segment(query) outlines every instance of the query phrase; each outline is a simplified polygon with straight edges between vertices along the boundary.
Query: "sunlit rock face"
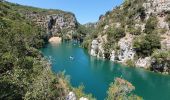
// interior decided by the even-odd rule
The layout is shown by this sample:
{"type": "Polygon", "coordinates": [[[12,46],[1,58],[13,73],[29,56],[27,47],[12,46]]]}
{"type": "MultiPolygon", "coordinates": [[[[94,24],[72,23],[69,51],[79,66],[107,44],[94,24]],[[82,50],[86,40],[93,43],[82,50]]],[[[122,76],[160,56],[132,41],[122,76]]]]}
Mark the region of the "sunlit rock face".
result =
{"type": "Polygon", "coordinates": [[[74,15],[74,14],[67,12],[57,11],[53,11],[49,12],[51,11],[37,12],[32,12],[28,11],[26,12],[22,11],[24,12],[19,12],[21,13],[27,16],[25,17],[28,19],[29,19],[34,22],[39,26],[44,28],[47,32],[51,32],[51,34],[55,34],[60,33],[64,30],[65,33],[65,31],[68,32],[74,32],[70,30],[75,30],[77,27],[78,23],[74,15]]]}
{"type": "Polygon", "coordinates": [[[146,57],[144,58],[139,58],[135,63],[136,66],[138,67],[145,68],[146,69],[150,67],[151,63],[149,62],[151,62],[151,58],[150,57],[146,57]]]}
{"type": "MultiPolygon", "coordinates": [[[[91,44],[90,53],[92,56],[95,56],[99,58],[107,58],[105,54],[104,47],[103,48],[105,42],[106,44],[107,41],[107,36],[105,35],[103,36],[99,35],[98,38],[94,39],[91,44]]],[[[110,55],[110,54],[109,53],[109,55],[110,55]]],[[[110,57],[109,56],[109,58],[110,58],[110,57]]]]}
{"type": "Polygon", "coordinates": [[[89,100],[86,98],[82,97],[78,100],[89,100]]]}
{"type": "Polygon", "coordinates": [[[113,61],[115,61],[115,55],[116,57],[115,52],[114,50],[113,50],[110,56],[110,60],[113,61]]]}
{"type": "Polygon", "coordinates": [[[66,96],[66,100],[76,100],[76,96],[74,92],[68,92],[70,93],[66,96]]]}
{"type": "Polygon", "coordinates": [[[157,14],[162,12],[165,11],[170,11],[170,0],[147,0],[143,5],[146,10],[147,8],[147,13],[149,14],[153,13],[157,13],[157,14]]]}
{"type": "Polygon", "coordinates": [[[99,44],[100,43],[96,40],[98,39],[94,39],[92,42],[90,55],[91,54],[93,56],[97,56],[99,47],[98,43],[99,44]]]}
{"type": "Polygon", "coordinates": [[[120,62],[125,62],[130,59],[132,59],[133,60],[135,53],[133,49],[132,42],[133,38],[131,36],[127,36],[121,39],[120,40],[118,44],[119,44],[120,49],[118,54],[118,58],[120,62]]]}

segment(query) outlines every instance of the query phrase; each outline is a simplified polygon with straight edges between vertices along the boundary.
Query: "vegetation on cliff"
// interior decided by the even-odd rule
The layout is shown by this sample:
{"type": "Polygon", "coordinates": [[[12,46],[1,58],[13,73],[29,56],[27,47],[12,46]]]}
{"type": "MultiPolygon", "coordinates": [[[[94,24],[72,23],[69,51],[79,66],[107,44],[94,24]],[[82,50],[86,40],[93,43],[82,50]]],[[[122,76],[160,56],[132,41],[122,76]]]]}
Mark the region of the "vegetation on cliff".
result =
{"type": "MultiPolygon", "coordinates": [[[[0,88],[1,86],[0,93],[0,99],[9,99],[7,100],[14,99],[23,99],[30,100],[34,99],[36,100],[43,99],[41,100],[48,99],[54,100],[55,99],[60,100],[64,100],[70,91],[76,89],[72,87],[71,88],[69,81],[69,80],[63,73],[59,73],[55,74],[51,71],[51,65],[49,61],[42,56],[38,49],[39,48],[43,47],[46,41],[46,31],[41,27],[40,27],[33,22],[26,18],[26,17],[23,13],[19,13],[20,10],[39,11],[43,11],[43,9],[34,8],[30,7],[26,7],[2,1],[0,1],[0,88]]],[[[83,93],[83,91],[80,91],[81,95],[86,96],[84,97],[92,98],[91,94],[88,96],[83,93]]],[[[74,93],[77,94],[79,93],[74,93]]]]}
{"type": "MultiPolygon", "coordinates": [[[[95,32],[94,30],[89,37],[85,40],[83,45],[84,47],[92,50],[91,45],[92,40],[97,40],[99,45],[97,51],[97,56],[104,55],[102,54],[98,55],[100,54],[102,50],[102,53],[107,53],[107,57],[105,56],[104,58],[111,58],[115,60],[113,61],[119,61],[125,64],[136,66],[144,67],[153,70],[152,68],[156,67],[156,65],[152,64],[154,53],[154,52],[158,50],[162,52],[167,52],[169,49],[169,26],[170,20],[169,11],[164,11],[160,12],[156,10],[150,10],[152,9],[156,9],[158,8],[153,8],[151,7],[155,7],[159,6],[155,4],[151,4],[154,3],[148,0],[125,0],[123,4],[117,7],[113,8],[113,10],[109,11],[107,11],[105,15],[101,15],[98,22],[96,27],[94,28],[95,32]],[[148,6],[150,5],[155,5],[153,6],[148,6]],[[104,48],[101,48],[101,44],[102,46],[104,48]],[[150,59],[151,60],[146,60],[146,59],[150,59]],[[145,62],[145,66],[144,64],[143,62],[145,62]],[[111,53],[116,52],[113,54],[111,53]],[[163,43],[164,40],[164,45],[163,43]],[[165,47],[167,48],[162,48],[165,47]]],[[[164,66],[169,66],[169,63],[166,63],[166,59],[165,62],[162,62],[164,66]]],[[[168,71],[170,68],[166,67],[168,70],[164,70],[164,71],[168,71]]],[[[161,70],[156,70],[159,71],[161,70]]]]}
{"type": "Polygon", "coordinates": [[[135,88],[131,83],[127,81],[120,78],[116,78],[114,83],[111,83],[109,88],[107,92],[108,94],[107,98],[105,99],[108,100],[142,100],[142,98],[133,94],[134,93],[131,93],[135,88]]]}

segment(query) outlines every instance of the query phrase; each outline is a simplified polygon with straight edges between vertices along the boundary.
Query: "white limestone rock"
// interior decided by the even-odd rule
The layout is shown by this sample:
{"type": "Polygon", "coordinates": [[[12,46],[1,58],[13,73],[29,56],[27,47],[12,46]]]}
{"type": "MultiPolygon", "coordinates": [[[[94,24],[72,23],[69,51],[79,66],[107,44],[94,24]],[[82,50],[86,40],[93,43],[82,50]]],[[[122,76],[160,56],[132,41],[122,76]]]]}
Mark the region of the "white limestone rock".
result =
{"type": "Polygon", "coordinates": [[[99,43],[98,50],[98,52],[97,57],[100,58],[105,58],[104,51],[102,43],[99,43]]]}
{"type": "Polygon", "coordinates": [[[105,31],[108,27],[109,29],[109,25],[105,25],[104,29],[105,31]]]}
{"type": "Polygon", "coordinates": [[[115,51],[113,50],[111,54],[110,59],[111,61],[115,61],[115,51]]]}
{"type": "Polygon", "coordinates": [[[66,100],[76,100],[76,96],[74,92],[69,92],[68,96],[67,94],[66,100]]]}
{"type": "Polygon", "coordinates": [[[94,39],[92,42],[90,54],[93,56],[97,56],[98,52],[98,44],[99,44],[97,40],[98,39],[94,39]]]}
{"type": "Polygon", "coordinates": [[[170,6],[169,6],[170,4],[170,0],[147,0],[143,5],[143,7],[147,10],[147,14],[156,13],[157,14],[162,12],[163,11],[170,11],[170,6]]]}
{"type": "Polygon", "coordinates": [[[144,68],[147,69],[151,64],[151,58],[150,57],[146,57],[144,58],[140,58],[136,61],[135,65],[138,67],[144,68]]]}
{"type": "Polygon", "coordinates": [[[135,51],[133,50],[132,43],[133,37],[129,35],[121,39],[120,40],[118,44],[120,47],[119,53],[118,54],[119,62],[125,62],[130,59],[133,59],[135,54],[135,51]]]}
{"type": "Polygon", "coordinates": [[[87,98],[83,97],[82,97],[78,100],[89,100],[87,98]]]}

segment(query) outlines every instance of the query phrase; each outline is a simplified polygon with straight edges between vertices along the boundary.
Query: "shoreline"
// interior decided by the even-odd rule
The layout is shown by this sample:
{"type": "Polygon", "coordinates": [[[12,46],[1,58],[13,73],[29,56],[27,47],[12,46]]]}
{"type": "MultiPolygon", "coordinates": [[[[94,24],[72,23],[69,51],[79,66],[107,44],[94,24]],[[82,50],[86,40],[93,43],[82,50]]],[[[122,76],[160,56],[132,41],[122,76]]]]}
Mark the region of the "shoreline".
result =
{"type": "MultiPolygon", "coordinates": [[[[100,57],[93,56],[89,53],[89,49],[88,52],[88,54],[92,57],[94,57],[98,59],[107,60],[117,64],[123,65],[125,67],[135,68],[144,70],[149,72],[153,72],[152,73],[166,76],[170,76],[170,74],[163,73],[159,72],[155,72],[150,70],[147,68],[135,66],[129,66],[125,64],[118,61],[113,61],[109,59],[107,59],[100,57]]],[[[85,49],[84,47],[83,49],[85,49]]]]}
{"type": "Polygon", "coordinates": [[[48,42],[53,44],[57,44],[61,43],[62,39],[61,37],[51,37],[48,41],[48,42]]]}

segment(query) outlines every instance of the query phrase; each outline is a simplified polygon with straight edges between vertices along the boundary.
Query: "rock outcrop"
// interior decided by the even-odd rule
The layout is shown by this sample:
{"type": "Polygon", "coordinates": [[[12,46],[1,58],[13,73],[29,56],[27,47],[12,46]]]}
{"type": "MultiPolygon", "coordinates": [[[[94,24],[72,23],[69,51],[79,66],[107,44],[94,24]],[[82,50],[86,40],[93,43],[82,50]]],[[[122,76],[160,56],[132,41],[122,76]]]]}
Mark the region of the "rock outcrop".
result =
{"type": "Polygon", "coordinates": [[[139,58],[135,63],[136,66],[147,69],[148,68],[150,67],[151,63],[151,58],[150,57],[147,57],[143,58],[139,58]]]}
{"type": "Polygon", "coordinates": [[[95,39],[92,41],[90,54],[93,56],[97,56],[99,47],[98,44],[99,44],[97,39],[95,39]]]}
{"type": "MultiPolygon", "coordinates": [[[[32,21],[36,24],[41,27],[47,31],[47,33],[51,33],[51,34],[55,35],[62,32],[65,33],[70,32],[70,33],[76,29],[78,24],[77,19],[76,21],[75,15],[69,12],[61,11],[62,10],[42,9],[31,7],[33,8],[30,8],[34,10],[19,9],[21,8],[16,9],[19,13],[23,15],[28,19],[32,21]]],[[[29,7],[24,7],[27,8],[29,9],[29,7]]]]}
{"type": "Polygon", "coordinates": [[[103,46],[105,42],[106,44],[107,40],[106,38],[108,37],[106,35],[102,36],[100,36],[102,35],[98,36],[98,38],[94,39],[91,44],[90,53],[92,56],[95,56],[99,58],[107,58],[105,56],[105,52],[103,46]]]}
{"type": "Polygon", "coordinates": [[[133,49],[132,43],[133,37],[129,35],[121,39],[120,40],[118,44],[119,44],[119,48],[120,47],[118,56],[119,62],[123,62],[123,63],[130,59],[133,60],[135,53],[133,49]]]}
{"type": "Polygon", "coordinates": [[[86,98],[82,97],[78,100],[89,100],[86,98]]]}
{"type": "Polygon", "coordinates": [[[70,30],[75,30],[77,26],[77,21],[74,15],[70,13],[64,13],[52,11],[53,13],[51,14],[47,12],[40,12],[42,13],[36,12],[23,12],[24,15],[26,15],[26,17],[34,22],[39,26],[44,28],[44,30],[45,28],[47,32],[51,32],[53,34],[61,33],[63,31],[61,30],[66,30],[66,32],[70,32],[68,31],[73,32],[70,30]]]}
{"type": "Polygon", "coordinates": [[[76,96],[74,92],[69,92],[68,96],[67,94],[66,100],[76,100],[76,96]]]}
{"type": "Polygon", "coordinates": [[[147,14],[149,14],[154,13],[159,14],[163,12],[170,11],[170,1],[168,0],[146,0],[148,1],[143,4],[143,5],[147,10],[147,14]]]}
{"type": "Polygon", "coordinates": [[[89,100],[87,98],[83,97],[82,97],[78,99],[77,98],[74,92],[68,92],[70,93],[66,96],[66,100],[89,100]]]}

